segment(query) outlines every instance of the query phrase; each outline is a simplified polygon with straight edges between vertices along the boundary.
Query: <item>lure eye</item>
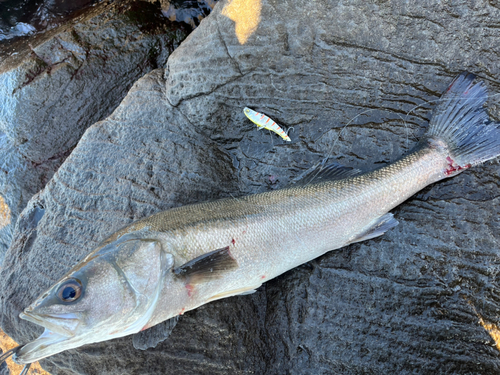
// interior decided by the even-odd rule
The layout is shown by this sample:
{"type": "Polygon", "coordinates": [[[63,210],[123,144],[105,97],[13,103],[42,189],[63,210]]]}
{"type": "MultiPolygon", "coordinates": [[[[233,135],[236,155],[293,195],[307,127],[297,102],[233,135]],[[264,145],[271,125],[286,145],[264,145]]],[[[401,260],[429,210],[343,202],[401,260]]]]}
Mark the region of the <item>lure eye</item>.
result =
{"type": "Polygon", "coordinates": [[[81,296],[82,292],[82,287],[81,283],[77,280],[76,279],[68,282],[64,284],[59,288],[58,295],[59,299],[64,302],[72,302],[76,300],[81,296]]]}

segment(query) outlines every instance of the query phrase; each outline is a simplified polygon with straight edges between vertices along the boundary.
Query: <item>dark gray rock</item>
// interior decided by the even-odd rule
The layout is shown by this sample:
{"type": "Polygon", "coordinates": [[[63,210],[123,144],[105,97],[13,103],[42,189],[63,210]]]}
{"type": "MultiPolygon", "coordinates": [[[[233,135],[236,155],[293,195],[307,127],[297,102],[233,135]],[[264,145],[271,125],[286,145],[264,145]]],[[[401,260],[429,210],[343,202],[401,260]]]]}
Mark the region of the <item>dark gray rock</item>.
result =
{"type": "Polygon", "coordinates": [[[102,6],[74,22],[39,45],[30,45],[31,51],[23,60],[15,55],[0,64],[0,152],[4,157],[0,164],[0,195],[10,208],[11,216],[10,225],[0,227],[0,263],[11,240],[11,233],[18,215],[31,197],[43,187],[74,147],[87,127],[109,115],[120,102],[137,79],[158,66],[162,66],[173,49],[187,34],[187,27],[173,24],[162,16],[160,7],[147,2],[137,1],[127,5],[102,6]]]}
{"type": "Polygon", "coordinates": [[[11,241],[16,221],[20,212],[26,205],[30,198],[46,184],[70,152],[57,155],[40,164],[32,162],[23,157],[13,145],[6,135],[0,135],[0,155],[2,155],[2,159],[0,159],[0,198],[3,205],[3,211],[0,209],[0,248],[0,264],[11,241]]]}
{"type": "MultiPolygon", "coordinates": [[[[370,1],[320,1],[303,3],[265,0],[250,2],[232,0],[221,2],[169,59],[163,83],[158,70],[141,79],[112,116],[90,128],[60,170],[21,216],[0,277],[1,327],[19,342],[27,342],[41,332],[31,324],[19,321],[17,314],[109,233],[128,222],[172,206],[232,194],[246,194],[282,187],[326,156],[353,167],[369,169],[395,160],[412,146],[424,130],[434,103],[455,75],[464,69],[477,73],[496,94],[500,92],[498,7],[492,2],[421,3],[370,1]],[[259,131],[241,113],[244,106],[258,108],[283,125],[293,126],[290,144],[264,131],[259,131]],[[257,29],[245,37],[240,31],[251,24],[251,15],[260,16],[257,29]],[[42,206],[45,213],[36,226],[26,224],[41,214],[42,206]],[[254,4],[246,13],[245,4],[254,4]]],[[[479,320],[500,325],[498,241],[500,185],[496,161],[428,187],[394,211],[400,225],[382,237],[336,251],[265,284],[254,295],[218,301],[183,315],[169,338],[148,351],[134,351],[130,337],[64,352],[41,362],[52,374],[165,374],[289,373],[298,374],[381,374],[500,374],[499,351],[479,320]]],[[[497,95],[488,102],[493,116],[499,118],[497,95]]]]}
{"type": "MultiPolygon", "coordinates": [[[[47,287],[67,271],[56,264],[73,264],[82,258],[108,234],[139,218],[177,205],[229,195],[231,191],[235,191],[234,172],[229,156],[220,150],[214,142],[197,134],[194,128],[179,111],[172,108],[164,99],[163,70],[156,70],[137,82],[123,102],[107,120],[98,123],[89,128],[75,149],[42,192],[32,199],[18,221],[12,247],[17,249],[13,258],[7,257],[2,268],[2,289],[10,295],[13,287],[23,285],[29,289],[13,298],[3,299],[2,306],[6,309],[2,316],[3,326],[11,335],[18,337],[26,335],[33,339],[40,332],[27,325],[20,327],[10,317],[18,315],[18,308],[11,302],[20,297],[22,306],[41,290],[37,286],[47,287]],[[52,250],[55,246],[61,251],[56,256],[52,250]],[[40,257],[35,249],[45,249],[40,257]],[[36,286],[36,290],[30,290],[29,285],[36,286]],[[89,189],[93,191],[92,196],[88,196],[89,189]],[[29,268],[22,271],[27,263],[29,268]],[[69,214],[70,223],[65,218],[69,214]]],[[[101,362],[80,369],[97,373],[106,373],[101,362]]],[[[120,346],[130,347],[129,351],[133,350],[130,337],[115,342],[120,346]]],[[[137,356],[135,364],[130,363],[131,368],[142,366],[143,357],[137,356]]],[[[109,361],[110,374],[116,369],[115,361],[109,361]]],[[[58,373],[50,364],[45,364],[50,372],[58,373]]],[[[74,361],[67,355],[63,361],[74,361]]],[[[95,347],[89,347],[91,353],[95,351],[95,347]]],[[[100,347],[105,349],[109,342],[100,347]]]]}

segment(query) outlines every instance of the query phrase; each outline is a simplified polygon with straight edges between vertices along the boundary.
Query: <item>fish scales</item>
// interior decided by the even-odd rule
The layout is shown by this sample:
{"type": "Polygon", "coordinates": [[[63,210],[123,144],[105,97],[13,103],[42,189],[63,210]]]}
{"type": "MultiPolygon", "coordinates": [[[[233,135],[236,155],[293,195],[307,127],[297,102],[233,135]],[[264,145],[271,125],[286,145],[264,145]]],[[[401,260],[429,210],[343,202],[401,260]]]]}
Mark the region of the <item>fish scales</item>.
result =
{"type": "MultiPolygon", "coordinates": [[[[202,203],[175,208],[138,221],[113,234],[20,314],[22,318],[45,327],[45,332],[37,339],[11,352],[18,363],[30,363],[65,350],[143,331],[170,318],[165,336],[173,329],[179,315],[206,303],[222,298],[252,292],[264,282],[325,253],[352,243],[378,237],[398,224],[389,211],[429,184],[458,174],[473,166],[500,155],[500,123],[491,121],[483,107],[487,97],[486,87],[471,74],[463,73],[453,81],[435,110],[426,134],[411,152],[392,163],[369,172],[360,173],[335,164],[315,171],[296,184],[284,189],[247,196],[202,203]]],[[[143,348],[154,344],[134,334],[134,346],[143,348]]]]}
{"type": "MultiPolygon", "coordinates": [[[[172,249],[183,249],[176,254],[176,263],[181,264],[210,250],[228,246],[239,267],[222,278],[204,285],[199,295],[191,299],[190,304],[184,307],[186,312],[206,302],[210,297],[232,289],[256,288],[264,281],[275,277],[290,269],[315,258],[331,250],[345,246],[372,225],[375,220],[429,184],[443,178],[447,163],[437,150],[423,147],[392,164],[367,173],[341,180],[279,190],[238,198],[233,198],[181,207],[154,215],[136,223],[127,231],[149,228],[148,235],[172,245],[172,249]]],[[[164,312],[168,311],[169,297],[161,298],[152,324],[165,320],[164,312]]]]}

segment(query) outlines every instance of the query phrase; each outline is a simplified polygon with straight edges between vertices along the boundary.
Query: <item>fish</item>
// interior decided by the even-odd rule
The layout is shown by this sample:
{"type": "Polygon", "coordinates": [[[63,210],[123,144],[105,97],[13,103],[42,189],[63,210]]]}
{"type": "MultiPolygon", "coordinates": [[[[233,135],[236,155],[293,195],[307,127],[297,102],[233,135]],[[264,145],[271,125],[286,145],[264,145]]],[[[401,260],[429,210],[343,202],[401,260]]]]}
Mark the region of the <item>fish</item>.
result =
{"type": "Polygon", "coordinates": [[[144,348],[151,344],[144,340],[146,333],[166,321],[162,335],[167,336],[181,315],[207,303],[228,297],[252,293],[264,283],[287,271],[333,250],[358,242],[376,238],[399,224],[391,210],[428,185],[457,175],[500,154],[500,123],[490,120],[484,105],[488,95],[485,85],[472,74],[465,72],[456,77],[442,96],[434,111],[426,132],[415,148],[392,163],[367,172],[335,164],[312,171],[302,179],[282,189],[241,197],[187,205],[160,212],[137,221],[111,235],[21,313],[21,318],[45,328],[44,333],[35,340],[17,348],[11,353],[16,363],[27,364],[69,349],[92,343],[134,334],[134,346],[144,348]]]}
{"type": "Polygon", "coordinates": [[[273,120],[267,116],[261,113],[255,111],[247,107],[244,108],[244,113],[252,122],[256,124],[259,129],[267,129],[277,134],[286,141],[290,142],[291,140],[287,133],[273,120]]]}

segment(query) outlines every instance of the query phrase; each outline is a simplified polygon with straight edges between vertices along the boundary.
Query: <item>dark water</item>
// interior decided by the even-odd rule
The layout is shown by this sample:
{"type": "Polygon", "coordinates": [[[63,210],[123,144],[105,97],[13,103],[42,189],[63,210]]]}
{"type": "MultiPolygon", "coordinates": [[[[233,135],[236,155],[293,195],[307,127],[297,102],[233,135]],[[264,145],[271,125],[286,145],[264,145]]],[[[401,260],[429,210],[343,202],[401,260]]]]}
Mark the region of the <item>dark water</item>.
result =
{"type": "Polygon", "coordinates": [[[172,21],[185,22],[194,28],[198,26],[201,20],[209,14],[217,2],[216,0],[203,0],[199,1],[195,0],[171,0],[169,6],[162,6],[162,14],[167,17],[172,21]]]}
{"type": "Polygon", "coordinates": [[[0,0],[0,40],[10,39],[35,33],[44,31],[58,26],[72,18],[75,14],[101,1],[98,0],[75,0],[71,1],[67,0],[4,0],[0,0]]]}
{"type": "Polygon", "coordinates": [[[202,19],[208,15],[216,4],[217,0],[206,0],[202,1],[190,0],[156,1],[152,0],[146,1],[78,0],[0,0],[0,50],[6,51],[10,45],[17,40],[24,39],[35,34],[43,33],[48,30],[62,26],[70,21],[83,14],[91,8],[101,4],[105,5],[116,4],[120,6],[133,6],[137,8],[141,7],[140,3],[152,5],[159,10],[158,16],[167,18],[171,21],[184,22],[193,28],[197,27],[202,19]]]}
{"type": "Polygon", "coordinates": [[[0,0],[0,61],[11,55],[22,54],[32,45],[35,45],[44,39],[44,35],[49,31],[54,31],[75,19],[77,17],[96,7],[100,3],[105,3],[105,1],[99,0],[0,0]]]}

